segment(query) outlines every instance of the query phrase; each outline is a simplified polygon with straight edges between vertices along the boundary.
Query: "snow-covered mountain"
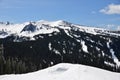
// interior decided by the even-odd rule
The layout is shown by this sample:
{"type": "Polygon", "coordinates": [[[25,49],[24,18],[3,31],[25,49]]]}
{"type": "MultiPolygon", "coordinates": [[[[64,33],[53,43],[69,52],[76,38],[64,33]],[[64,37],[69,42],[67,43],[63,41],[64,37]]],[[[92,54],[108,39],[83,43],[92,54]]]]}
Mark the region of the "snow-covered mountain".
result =
{"type": "Polygon", "coordinates": [[[73,24],[65,21],[60,20],[51,22],[50,21],[40,20],[41,21],[31,22],[26,22],[22,24],[5,24],[1,23],[0,26],[0,38],[4,38],[11,35],[15,35],[21,37],[26,36],[24,37],[29,37],[30,39],[34,39],[34,36],[40,34],[47,34],[55,32],[59,32],[59,27],[60,29],[64,29],[64,30],[66,33],[67,34],[70,36],[70,34],[68,32],[71,30],[80,31],[96,35],[98,34],[102,34],[102,35],[106,34],[111,35],[119,35],[120,37],[120,34],[115,33],[117,34],[111,32],[108,30],[100,28],[90,27],[73,24]]]}
{"type": "Polygon", "coordinates": [[[0,65],[4,68],[3,66],[8,66],[7,61],[10,62],[9,66],[14,65],[13,63],[14,63],[20,67],[25,67],[25,69],[20,72],[16,69],[18,68],[13,66],[9,67],[11,71],[7,72],[8,71],[2,71],[7,69],[5,69],[1,70],[1,74],[12,73],[22,73],[34,71],[45,68],[60,63],[77,63],[96,67],[116,72],[120,72],[120,33],[115,31],[111,31],[104,29],[100,28],[90,27],[74,24],[70,23],[66,21],[62,21],[62,20],[50,22],[51,21],[39,20],[41,21],[31,22],[26,22],[22,24],[12,24],[0,23],[0,44],[3,44],[4,48],[4,53],[0,55],[0,60],[3,65],[0,65]]]}
{"type": "Polygon", "coordinates": [[[0,80],[120,80],[120,73],[116,73],[100,69],[88,66],[80,65],[76,64],[72,64],[62,63],[63,64],[59,64],[52,67],[46,68],[46,69],[31,73],[19,75],[4,75],[0,76],[0,80]]]}

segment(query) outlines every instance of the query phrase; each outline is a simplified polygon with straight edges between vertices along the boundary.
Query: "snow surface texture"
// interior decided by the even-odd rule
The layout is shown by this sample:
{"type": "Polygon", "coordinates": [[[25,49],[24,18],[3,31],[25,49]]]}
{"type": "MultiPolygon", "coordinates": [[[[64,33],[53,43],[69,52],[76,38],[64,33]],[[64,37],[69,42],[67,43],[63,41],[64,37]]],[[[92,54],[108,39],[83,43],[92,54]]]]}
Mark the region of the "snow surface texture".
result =
{"type": "Polygon", "coordinates": [[[91,27],[84,26],[78,25],[77,25],[64,21],[60,20],[56,21],[49,22],[51,21],[39,20],[41,21],[31,22],[26,22],[22,24],[1,24],[0,22],[0,38],[4,38],[8,36],[13,34],[16,35],[17,35],[21,37],[23,36],[30,37],[32,41],[33,40],[35,39],[32,37],[38,34],[48,34],[54,32],[59,32],[59,29],[57,28],[65,29],[63,30],[67,33],[66,34],[70,36],[68,32],[70,30],[72,29],[70,28],[74,28],[74,30],[78,30],[84,32],[96,35],[99,34],[106,34],[113,35],[117,35],[119,36],[120,34],[114,33],[110,33],[108,30],[99,28],[91,27]],[[27,25],[28,25],[31,24],[34,26],[29,26],[25,29],[27,30],[24,30],[27,25]],[[30,29],[35,29],[32,31],[28,29],[30,29]]]}
{"type": "Polygon", "coordinates": [[[0,80],[120,80],[120,73],[117,73],[104,70],[88,66],[75,64],[59,63],[61,64],[58,64],[52,67],[35,72],[25,74],[17,75],[11,74],[13,75],[4,75],[0,76],[0,80]]]}

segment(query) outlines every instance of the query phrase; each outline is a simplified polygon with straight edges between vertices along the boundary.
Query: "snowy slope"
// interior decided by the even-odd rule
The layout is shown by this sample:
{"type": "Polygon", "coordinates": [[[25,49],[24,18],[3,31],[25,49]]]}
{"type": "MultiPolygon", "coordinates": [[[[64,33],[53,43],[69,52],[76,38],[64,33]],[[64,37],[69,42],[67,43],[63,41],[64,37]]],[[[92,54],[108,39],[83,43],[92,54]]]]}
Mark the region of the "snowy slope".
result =
{"type": "MultiPolygon", "coordinates": [[[[12,34],[17,35],[21,37],[21,36],[25,36],[27,37],[34,38],[32,37],[38,34],[48,34],[54,32],[59,32],[58,28],[64,29],[66,32],[67,34],[67,31],[72,29],[77,30],[88,33],[96,35],[97,34],[107,34],[116,35],[120,35],[116,33],[110,33],[108,30],[99,28],[91,27],[83,26],[74,24],[64,21],[60,20],[56,21],[51,21],[39,20],[41,21],[31,22],[27,22],[20,24],[7,24],[9,25],[4,24],[0,24],[0,38],[4,38],[11,35],[12,34]],[[33,26],[32,30],[34,27],[34,31],[28,30],[24,30],[26,26],[30,25],[31,24],[33,25],[32,28],[33,26]],[[5,33],[7,34],[4,34],[5,33]]],[[[28,27],[27,29],[32,29],[28,27]]]]}
{"type": "Polygon", "coordinates": [[[120,80],[120,73],[116,73],[100,69],[96,68],[83,65],[73,64],[62,63],[57,65],[56,65],[52,67],[50,67],[46,69],[31,73],[18,75],[4,75],[0,76],[0,80],[120,80]]]}

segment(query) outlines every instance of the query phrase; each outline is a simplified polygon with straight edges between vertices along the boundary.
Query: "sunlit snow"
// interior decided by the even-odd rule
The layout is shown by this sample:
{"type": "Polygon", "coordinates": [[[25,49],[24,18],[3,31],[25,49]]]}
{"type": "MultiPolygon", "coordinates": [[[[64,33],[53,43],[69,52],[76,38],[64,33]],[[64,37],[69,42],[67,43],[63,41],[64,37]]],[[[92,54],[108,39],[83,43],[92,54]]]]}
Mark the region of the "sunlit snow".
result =
{"type": "Polygon", "coordinates": [[[88,51],[87,46],[86,46],[84,41],[81,41],[83,51],[87,53],[88,53],[88,51]]]}
{"type": "Polygon", "coordinates": [[[104,70],[93,67],[83,65],[77,64],[72,64],[63,63],[56,65],[52,67],[50,67],[46,69],[35,72],[30,73],[26,74],[17,75],[11,74],[13,75],[4,75],[0,76],[0,80],[120,80],[120,73],[117,73],[104,70]]]}
{"type": "MultiPolygon", "coordinates": [[[[27,37],[34,38],[32,37],[38,34],[48,34],[54,32],[59,32],[58,28],[60,28],[64,30],[68,36],[73,37],[67,32],[70,31],[72,29],[76,30],[75,31],[77,30],[88,33],[96,35],[99,34],[103,33],[106,34],[115,35],[120,36],[120,34],[112,33],[108,33],[110,32],[105,29],[98,28],[92,27],[83,26],[77,25],[70,23],[69,23],[65,21],[60,20],[56,21],[51,21],[39,20],[41,21],[31,22],[26,22],[22,24],[10,24],[8,25],[4,24],[0,24],[0,33],[3,32],[7,32],[7,33],[6,35],[0,34],[0,38],[4,38],[12,34],[15,34],[19,36],[25,36],[27,37]],[[36,30],[34,32],[26,31],[20,32],[23,30],[26,25],[30,24],[30,23],[34,25],[35,27],[36,25],[36,30]]],[[[31,39],[33,40],[35,39],[31,39]]]]}

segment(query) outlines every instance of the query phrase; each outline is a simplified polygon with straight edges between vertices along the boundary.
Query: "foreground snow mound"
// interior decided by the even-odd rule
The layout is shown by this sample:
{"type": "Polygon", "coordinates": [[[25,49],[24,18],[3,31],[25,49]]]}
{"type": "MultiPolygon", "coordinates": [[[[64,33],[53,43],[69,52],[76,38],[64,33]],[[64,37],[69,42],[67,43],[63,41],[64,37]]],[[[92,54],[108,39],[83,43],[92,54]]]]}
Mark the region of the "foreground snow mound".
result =
{"type": "Polygon", "coordinates": [[[72,64],[63,63],[59,64],[49,68],[35,72],[26,74],[16,75],[4,75],[0,76],[0,80],[120,80],[120,73],[117,73],[104,70],[96,68],[83,65],[73,64],[72,64]]]}

